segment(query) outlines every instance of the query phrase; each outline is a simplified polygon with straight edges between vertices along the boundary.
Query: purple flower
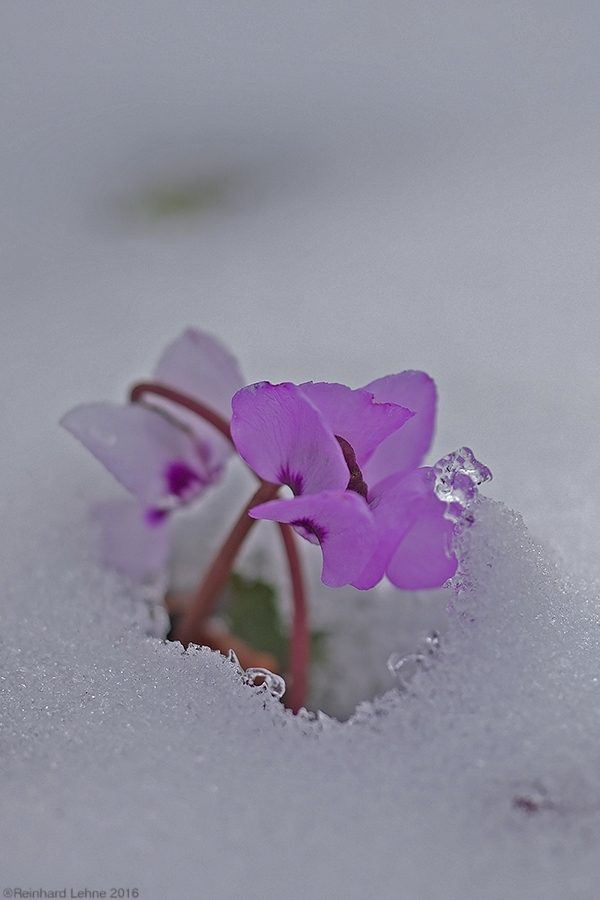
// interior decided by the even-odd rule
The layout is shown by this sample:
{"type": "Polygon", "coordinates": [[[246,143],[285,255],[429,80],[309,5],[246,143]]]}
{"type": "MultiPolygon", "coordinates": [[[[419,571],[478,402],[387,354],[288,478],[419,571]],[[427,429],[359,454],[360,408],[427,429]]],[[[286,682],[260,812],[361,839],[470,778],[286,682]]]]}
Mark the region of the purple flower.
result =
{"type": "Polygon", "coordinates": [[[379,379],[357,391],[340,384],[315,383],[274,385],[264,382],[243,388],[233,397],[232,437],[241,456],[262,479],[289,486],[294,497],[270,501],[252,509],[251,516],[291,523],[302,536],[321,545],[323,556],[322,582],[333,587],[349,583],[363,590],[376,585],[385,574],[400,588],[413,589],[439,586],[455,573],[456,560],[451,551],[452,525],[444,516],[446,505],[435,496],[433,469],[419,467],[432,439],[435,416],[436,394],[434,382],[424,373],[409,371],[379,379]]]}
{"type": "MultiPolygon", "coordinates": [[[[172,511],[197,499],[221,477],[226,461],[233,451],[230,442],[208,423],[184,408],[160,397],[152,397],[152,405],[132,404],[121,406],[105,403],[93,403],[75,408],[62,419],[62,424],[89,449],[136,499],[97,504],[94,515],[102,527],[103,562],[122,573],[141,580],[160,570],[166,561],[169,550],[167,525],[172,511]]],[[[194,329],[189,329],[166,349],[154,372],[154,381],[197,399],[228,421],[231,414],[231,396],[245,383],[236,362],[215,339],[194,329]]]]}

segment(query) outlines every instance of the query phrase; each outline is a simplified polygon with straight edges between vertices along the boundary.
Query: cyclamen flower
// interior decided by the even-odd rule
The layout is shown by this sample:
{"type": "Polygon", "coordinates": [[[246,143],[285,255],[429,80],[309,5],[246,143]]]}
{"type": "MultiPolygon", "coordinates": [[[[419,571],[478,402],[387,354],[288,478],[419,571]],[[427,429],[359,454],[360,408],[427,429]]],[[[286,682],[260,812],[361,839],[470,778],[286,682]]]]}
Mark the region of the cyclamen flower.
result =
{"type": "Polygon", "coordinates": [[[455,573],[457,562],[451,551],[452,525],[444,516],[446,506],[433,492],[433,469],[420,466],[433,436],[436,400],[435,384],[425,373],[410,371],[384,377],[356,391],[339,384],[313,383],[272,385],[266,381],[243,388],[233,397],[232,437],[240,454],[260,478],[290,487],[294,497],[269,501],[252,509],[250,516],[292,524],[302,536],[321,545],[323,556],[322,582],[334,587],[349,583],[362,590],[375,586],[385,574],[398,588],[415,589],[439,586],[455,573]]]}
{"type": "MultiPolygon", "coordinates": [[[[159,397],[152,397],[152,406],[133,404],[122,406],[106,403],[93,403],[75,408],[62,419],[62,424],[89,449],[135,498],[97,504],[94,517],[101,523],[103,538],[103,559],[106,564],[139,581],[159,571],[166,561],[169,552],[168,521],[174,510],[195,500],[221,478],[226,461],[233,451],[230,442],[208,423],[185,409],[159,397]]],[[[231,396],[245,383],[236,362],[214,337],[189,328],[165,350],[154,372],[154,381],[199,400],[226,420],[230,418],[231,396]]]]}

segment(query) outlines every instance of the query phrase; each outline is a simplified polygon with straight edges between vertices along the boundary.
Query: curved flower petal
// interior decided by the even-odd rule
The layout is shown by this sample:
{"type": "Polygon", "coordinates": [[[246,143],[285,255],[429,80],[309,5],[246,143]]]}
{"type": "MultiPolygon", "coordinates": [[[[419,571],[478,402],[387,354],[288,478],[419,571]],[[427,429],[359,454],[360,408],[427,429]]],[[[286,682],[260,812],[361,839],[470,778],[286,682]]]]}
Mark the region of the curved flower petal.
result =
{"type": "Polygon", "coordinates": [[[343,490],[349,482],[349,472],[341,448],[319,412],[295,384],[287,383],[273,385],[267,381],[242,388],[232,399],[233,416],[231,423],[232,438],[241,456],[260,477],[274,483],[288,485],[296,495],[319,492],[325,490],[343,490]]]}
{"type": "Polygon", "coordinates": [[[228,421],[231,415],[231,397],[246,383],[235,359],[214,337],[195,329],[189,327],[181,336],[166,348],[154,371],[154,379],[158,382],[169,386],[200,400],[228,421]]]}
{"type": "Polygon", "coordinates": [[[439,587],[455,574],[457,567],[457,560],[452,550],[453,523],[443,517],[445,503],[438,501],[439,507],[422,511],[404,538],[391,560],[386,573],[392,583],[401,589],[414,590],[439,587]]]}
{"type": "Polygon", "coordinates": [[[253,508],[250,512],[251,517],[293,524],[306,536],[307,532],[315,537],[321,545],[323,556],[322,582],[328,586],[339,587],[349,583],[361,572],[376,546],[376,535],[374,518],[367,504],[358,494],[348,491],[325,491],[320,493],[293,498],[271,501],[253,508]]]}
{"type": "Polygon", "coordinates": [[[354,450],[358,464],[362,467],[377,446],[390,435],[398,431],[414,414],[411,410],[395,403],[377,402],[370,391],[362,389],[354,390],[343,384],[318,382],[308,382],[299,385],[301,391],[321,413],[334,435],[339,435],[349,442],[354,450]]]}
{"type": "Polygon", "coordinates": [[[416,412],[415,416],[403,427],[387,438],[379,445],[366,465],[363,474],[368,484],[373,484],[393,473],[406,471],[420,466],[431,444],[434,429],[437,397],[435,384],[429,376],[420,371],[406,371],[398,374],[386,376],[370,383],[363,389],[373,393],[377,402],[389,402],[399,404],[416,412]]]}
{"type": "Polygon", "coordinates": [[[399,545],[414,524],[421,511],[429,507],[432,498],[439,503],[434,494],[430,475],[431,469],[426,468],[393,475],[381,482],[370,492],[374,497],[371,502],[377,533],[377,547],[366,566],[352,583],[356,587],[363,590],[372,588],[382,579],[399,545]]]}
{"type": "Polygon", "coordinates": [[[63,417],[61,424],[83,443],[125,487],[147,506],[159,505],[164,500],[174,503],[186,502],[200,493],[220,476],[221,468],[213,466],[202,454],[202,448],[193,441],[189,434],[159,413],[138,404],[122,407],[106,403],[96,403],[77,407],[63,417]]]}
{"type": "Polygon", "coordinates": [[[97,503],[92,510],[92,519],[101,527],[101,560],[102,564],[138,581],[141,581],[158,573],[166,563],[169,551],[168,522],[168,514],[156,515],[148,514],[139,503],[133,500],[124,499],[97,503]]]}
{"type": "MultiPolygon", "coordinates": [[[[190,327],[165,350],[154,372],[154,378],[157,382],[177,390],[203,403],[229,422],[231,415],[231,397],[245,382],[236,361],[218,341],[209,335],[190,327]]],[[[212,466],[223,466],[234,450],[226,437],[196,414],[162,397],[152,396],[147,402],[149,406],[165,411],[194,434],[203,447],[203,453],[212,466]]]]}

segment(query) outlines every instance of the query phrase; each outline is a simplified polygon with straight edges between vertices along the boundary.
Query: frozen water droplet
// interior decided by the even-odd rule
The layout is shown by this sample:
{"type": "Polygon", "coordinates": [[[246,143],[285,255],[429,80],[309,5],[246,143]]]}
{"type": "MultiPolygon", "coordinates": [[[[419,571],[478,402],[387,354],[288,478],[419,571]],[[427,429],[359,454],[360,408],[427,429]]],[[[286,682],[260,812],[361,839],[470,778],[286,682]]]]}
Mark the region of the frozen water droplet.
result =
{"type": "Polygon", "coordinates": [[[440,641],[438,631],[432,631],[424,637],[421,643],[425,651],[425,655],[430,656],[434,656],[440,648],[440,641]]]}
{"type": "Polygon", "coordinates": [[[281,699],[285,693],[286,689],[286,684],[284,679],[280,675],[276,674],[265,668],[261,667],[251,667],[245,670],[245,675],[247,676],[249,683],[256,683],[257,679],[262,679],[261,686],[264,686],[269,693],[276,699],[281,699]]]}
{"type": "Polygon", "coordinates": [[[397,653],[392,653],[387,661],[387,666],[392,675],[400,679],[401,683],[405,686],[412,678],[419,668],[423,658],[420,654],[415,653],[402,656],[397,653]]]}
{"type": "Polygon", "coordinates": [[[456,523],[469,524],[471,520],[469,509],[478,495],[478,486],[492,479],[491,470],[476,459],[471,449],[467,447],[463,447],[439,460],[433,467],[433,472],[435,479],[434,490],[439,499],[447,503],[445,517],[456,523]]]}
{"type": "Polygon", "coordinates": [[[427,669],[440,648],[440,642],[438,633],[433,631],[423,637],[418,646],[416,652],[405,655],[396,652],[391,654],[387,660],[387,667],[391,674],[400,679],[401,683],[406,686],[419,669],[427,669]]]}
{"type": "Polygon", "coordinates": [[[407,658],[408,657],[397,652],[393,652],[388,658],[386,664],[388,669],[392,675],[397,675],[404,663],[407,658]]]}

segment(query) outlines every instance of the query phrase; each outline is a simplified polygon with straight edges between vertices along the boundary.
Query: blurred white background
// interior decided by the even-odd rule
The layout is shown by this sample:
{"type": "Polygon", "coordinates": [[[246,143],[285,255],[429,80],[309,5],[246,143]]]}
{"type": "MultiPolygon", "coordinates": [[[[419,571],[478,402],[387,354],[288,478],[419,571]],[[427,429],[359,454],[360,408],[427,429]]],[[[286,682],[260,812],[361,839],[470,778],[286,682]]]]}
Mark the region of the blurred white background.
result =
{"type": "Polygon", "coordinates": [[[69,442],[53,428],[63,409],[92,396],[118,398],[132,378],[145,373],[163,345],[189,323],[213,331],[235,349],[250,379],[331,379],[358,385],[386,372],[423,367],[437,378],[441,395],[438,455],[467,442],[495,473],[494,495],[522,510],[542,532],[555,490],[581,464],[590,467],[599,431],[592,416],[599,398],[597,357],[600,317],[598,301],[598,5],[591,3],[516,3],[508,6],[469,2],[335,3],[145,3],[9,2],[2,9],[3,321],[6,347],[3,355],[8,455],[35,415],[47,441],[69,442]],[[182,192],[199,190],[198,208],[181,215],[145,207],[157,193],[182,192]]]}

